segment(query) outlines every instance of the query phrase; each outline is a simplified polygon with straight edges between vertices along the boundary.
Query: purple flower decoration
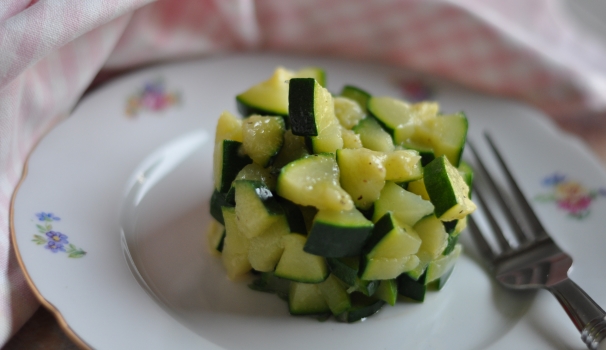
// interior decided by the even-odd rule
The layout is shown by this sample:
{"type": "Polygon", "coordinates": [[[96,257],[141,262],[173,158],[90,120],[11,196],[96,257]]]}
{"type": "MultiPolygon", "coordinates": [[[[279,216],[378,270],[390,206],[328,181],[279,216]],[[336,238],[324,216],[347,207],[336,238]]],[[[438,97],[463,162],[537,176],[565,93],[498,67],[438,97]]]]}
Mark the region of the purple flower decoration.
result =
{"type": "Polygon", "coordinates": [[[56,241],[49,240],[47,244],[46,243],[45,248],[50,250],[54,253],[58,252],[59,251],[65,252],[65,249],[62,243],[54,242],[56,241]]]}
{"type": "Polygon", "coordinates": [[[551,175],[544,178],[542,182],[543,186],[551,187],[561,183],[565,181],[566,180],[566,176],[561,174],[555,173],[551,175]]]}
{"type": "Polygon", "coordinates": [[[398,84],[402,93],[406,99],[412,102],[417,102],[427,100],[434,98],[435,94],[434,90],[429,84],[424,81],[420,79],[403,79],[398,82],[398,84]]]}
{"type": "Polygon", "coordinates": [[[127,98],[127,101],[125,111],[128,116],[136,116],[141,111],[148,111],[155,112],[164,110],[171,106],[178,104],[180,101],[179,93],[175,92],[170,92],[166,91],[165,83],[161,78],[154,81],[145,83],[141,90],[127,98]]]}
{"type": "Polygon", "coordinates": [[[88,253],[82,249],[77,247],[68,241],[68,236],[58,231],[53,231],[52,222],[61,220],[52,213],[40,212],[35,214],[36,218],[43,223],[36,223],[35,225],[39,234],[34,234],[32,241],[36,244],[41,246],[44,245],[45,249],[49,250],[54,253],[61,252],[65,253],[70,258],[80,258],[86,255],[88,253]]]}
{"type": "Polygon", "coordinates": [[[537,195],[534,199],[544,202],[554,202],[558,208],[568,213],[569,216],[580,220],[586,218],[590,213],[590,208],[594,200],[601,196],[606,196],[606,188],[601,188],[593,190],[587,188],[577,181],[572,179],[568,179],[564,174],[554,173],[542,179],[542,185],[551,188],[551,193],[537,195]]]}
{"type": "Polygon", "coordinates": [[[160,79],[159,81],[151,82],[145,84],[144,87],[144,93],[156,93],[161,94],[164,92],[164,88],[163,83],[160,79]]]}
{"type": "Polygon", "coordinates": [[[36,213],[36,215],[39,221],[58,221],[61,219],[52,213],[39,212],[41,213],[36,213]]]}
{"type": "Polygon", "coordinates": [[[67,238],[69,237],[59,232],[53,231],[49,231],[45,233],[47,237],[49,242],[54,242],[58,244],[68,244],[68,242],[67,238]]]}

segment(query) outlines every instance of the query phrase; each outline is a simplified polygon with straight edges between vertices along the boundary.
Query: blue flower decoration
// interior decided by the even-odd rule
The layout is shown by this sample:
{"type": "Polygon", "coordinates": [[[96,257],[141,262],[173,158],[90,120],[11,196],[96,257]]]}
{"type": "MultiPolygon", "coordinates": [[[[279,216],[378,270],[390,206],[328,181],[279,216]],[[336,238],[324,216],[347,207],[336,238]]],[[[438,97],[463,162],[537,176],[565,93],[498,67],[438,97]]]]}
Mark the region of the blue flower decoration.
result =
{"type": "Polygon", "coordinates": [[[62,243],[57,242],[50,240],[49,240],[47,244],[46,243],[45,248],[50,250],[54,253],[58,252],[59,251],[65,252],[65,249],[62,243]]]}
{"type": "Polygon", "coordinates": [[[67,238],[69,237],[59,232],[53,231],[49,231],[45,233],[48,238],[49,242],[53,242],[59,244],[68,244],[68,242],[67,238]]]}
{"type": "Polygon", "coordinates": [[[39,234],[34,234],[32,241],[36,244],[41,246],[44,245],[45,249],[49,250],[54,253],[61,252],[65,253],[70,258],[80,258],[85,256],[88,253],[82,249],[77,247],[68,241],[68,236],[60,232],[53,230],[52,223],[54,221],[58,221],[61,219],[50,212],[39,212],[34,214],[38,220],[43,223],[35,223],[38,233],[39,234]]]}
{"type": "Polygon", "coordinates": [[[58,221],[61,219],[52,213],[39,212],[41,213],[36,213],[36,215],[39,221],[58,221]]]}
{"type": "Polygon", "coordinates": [[[164,87],[162,83],[162,81],[154,81],[156,82],[146,83],[144,87],[144,91],[150,93],[163,93],[164,89],[164,87]]]}
{"type": "Polygon", "coordinates": [[[565,181],[566,177],[565,175],[555,173],[543,179],[542,183],[544,186],[551,187],[556,185],[564,181],[565,181]]]}

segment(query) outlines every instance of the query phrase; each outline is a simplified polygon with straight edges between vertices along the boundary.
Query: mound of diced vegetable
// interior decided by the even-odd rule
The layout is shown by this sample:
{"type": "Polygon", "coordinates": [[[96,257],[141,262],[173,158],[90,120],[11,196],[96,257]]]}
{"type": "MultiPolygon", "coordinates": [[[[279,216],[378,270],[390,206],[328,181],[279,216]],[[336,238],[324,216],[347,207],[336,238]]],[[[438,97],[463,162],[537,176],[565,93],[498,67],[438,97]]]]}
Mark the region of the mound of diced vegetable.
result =
{"type": "Polygon", "coordinates": [[[355,86],[344,86],[339,95],[332,95],[325,87],[325,71],[312,67],[295,72],[280,67],[267,79],[235,97],[242,119],[228,112],[222,113],[217,123],[214,153],[214,192],[211,199],[212,222],[208,234],[211,250],[220,255],[228,277],[234,279],[251,272],[257,277],[250,287],[256,290],[274,293],[287,300],[290,313],[294,315],[333,315],[340,321],[353,322],[374,314],[386,303],[394,305],[398,299],[423,301],[428,288],[441,289],[453,270],[461,249],[456,239],[466,226],[466,217],[476,208],[469,196],[473,172],[461,159],[467,133],[467,119],[463,113],[442,115],[436,102],[411,103],[391,97],[374,96],[355,86]]]}

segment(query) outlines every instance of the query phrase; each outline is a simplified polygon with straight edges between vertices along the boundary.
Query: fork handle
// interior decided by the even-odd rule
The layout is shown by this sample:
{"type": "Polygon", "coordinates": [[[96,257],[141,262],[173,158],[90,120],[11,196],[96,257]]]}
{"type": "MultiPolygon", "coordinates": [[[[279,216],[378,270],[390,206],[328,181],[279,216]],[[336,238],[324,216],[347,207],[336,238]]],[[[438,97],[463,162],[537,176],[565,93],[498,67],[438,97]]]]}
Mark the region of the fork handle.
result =
{"type": "Polygon", "coordinates": [[[558,300],[563,307],[570,318],[580,332],[583,341],[589,349],[595,349],[606,350],[606,341],[603,340],[606,338],[606,312],[574,282],[568,278],[547,288],[558,300]]]}

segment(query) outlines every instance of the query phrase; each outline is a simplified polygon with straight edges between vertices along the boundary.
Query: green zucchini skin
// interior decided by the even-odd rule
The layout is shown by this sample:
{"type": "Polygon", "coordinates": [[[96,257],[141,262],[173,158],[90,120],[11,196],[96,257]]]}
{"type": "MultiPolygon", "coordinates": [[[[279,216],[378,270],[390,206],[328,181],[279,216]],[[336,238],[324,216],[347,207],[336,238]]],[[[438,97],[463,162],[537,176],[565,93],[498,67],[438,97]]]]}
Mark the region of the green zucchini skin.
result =
{"type": "Polygon", "coordinates": [[[371,150],[382,152],[389,152],[394,150],[394,144],[391,136],[378,122],[375,118],[369,117],[361,120],[352,130],[359,135],[364,148],[367,148],[371,150]]]}
{"type": "Polygon", "coordinates": [[[290,283],[288,299],[289,311],[291,315],[307,315],[327,313],[331,311],[317,284],[292,282],[290,283]]]}
{"type": "Polygon", "coordinates": [[[237,141],[229,140],[224,140],[222,145],[223,149],[223,157],[221,162],[222,166],[221,173],[221,178],[219,192],[223,193],[227,193],[229,190],[238,173],[247,165],[252,163],[250,157],[241,154],[240,150],[242,143],[237,141]]]}
{"type": "Polygon", "coordinates": [[[233,184],[235,191],[236,206],[235,209],[238,219],[238,228],[250,239],[263,234],[270,226],[278,221],[280,216],[284,214],[282,206],[278,202],[273,194],[265,184],[264,182],[253,180],[236,180],[233,184]]]}
{"type": "Polygon", "coordinates": [[[269,293],[274,293],[278,295],[282,300],[288,301],[289,287],[291,282],[288,280],[280,278],[274,275],[273,272],[262,272],[259,277],[249,284],[249,288],[253,290],[269,293]]]}
{"type": "Polygon", "coordinates": [[[279,196],[274,196],[282,208],[284,213],[286,216],[290,229],[291,233],[297,233],[305,235],[307,234],[307,229],[305,224],[305,220],[302,213],[300,208],[294,203],[286,199],[279,196]]]}
{"type": "Polygon", "coordinates": [[[377,298],[382,300],[389,304],[389,305],[394,306],[397,300],[398,291],[397,282],[395,278],[390,280],[381,280],[378,288],[374,296],[377,298]]]}
{"type": "Polygon", "coordinates": [[[366,220],[361,213],[355,210],[354,211],[342,212],[335,214],[331,213],[329,217],[321,215],[325,212],[320,211],[315,218],[304,248],[305,251],[312,254],[327,257],[343,257],[358,256],[361,252],[364,245],[371,233],[374,226],[371,221],[366,220]],[[348,223],[344,221],[351,218],[355,218],[348,223]]]}
{"type": "Polygon", "coordinates": [[[419,152],[419,154],[421,157],[421,165],[424,167],[436,158],[434,151],[429,147],[425,147],[411,144],[403,144],[403,146],[407,149],[415,150],[419,152]]]}
{"type": "Polygon", "coordinates": [[[212,217],[224,226],[225,224],[221,207],[235,207],[235,202],[231,196],[231,201],[228,193],[222,193],[214,189],[210,202],[210,212],[212,217]]]}
{"type": "MultiPolygon", "coordinates": [[[[456,187],[455,178],[461,176],[457,171],[453,174],[449,174],[448,169],[452,169],[452,165],[449,164],[446,156],[442,156],[435,159],[424,168],[424,180],[427,192],[435,208],[435,214],[439,219],[454,206],[459,204],[459,200],[457,191],[461,190],[456,187]]],[[[465,192],[464,196],[468,196],[468,192],[465,192]]]]}
{"type": "Polygon", "coordinates": [[[364,273],[369,265],[369,260],[368,255],[375,247],[378,244],[390,233],[396,228],[394,224],[394,219],[391,212],[387,212],[381,219],[376,222],[370,237],[368,239],[362,250],[362,254],[360,260],[360,265],[358,274],[360,278],[364,278],[364,273]]]}
{"type": "Polygon", "coordinates": [[[318,131],[316,123],[314,107],[315,99],[315,89],[316,81],[312,78],[294,78],[290,80],[289,87],[289,110],[290,126],[294,135],[303,136],[318,136],[318,131]]]}
{"type": "Polygon", "coordinates": [[[355,258],[346,258],[342,259],[334,258],[327,258],[326,260],[331,273],[350,286],[355,286],[359,268],[359,259],[355,258]]]}
{"type": "Polygon", "coordinates": [[[444,130],[448,130],[450,131],[449,135],[452,136],[455,132],[458,137],[458,147],[446,150],[442,149],[443,143],[434,143],[434,151],[436,151],[436,156],[440,156],[445,155],[454,167],[459,167],[467,138],[468,124],[468,120],[464,112],[460,112],[450,115],[440,116],[438,120],[442,120],[444,130]]]}
{"type": "Polygon", "coordinates": [[[448,243],[442,254],[443,255],[449,255],[454,249],[458,241],[459,235],[449,234],[448,239],[448,243]]]}
{"type": "Polygon", "coordinates": [[[367,254],[389,233],[397,227],[394,224],[394,218],[391,212],[386,212],[375,224],[372,233],[365,245],[363,250],[363,254],[367,254]]]}
{"type": "Polygon", "coordinates": [[[328,258],[326,259],[328,267],[332,274],[350,287],[349,290],[360,292],[366,296],[370,296],[374,295],[378,288],[381,281],[376,280],[368,281],[362,280],[358,277],[359,267],[359,257],[349,257],[347,258],[328,258]]]}
{"type": "Polygon", "coordinates": [[[408,274],[404,273],[397,277],[398,294],[409,298],[416,301],[423,302],[424,300],[427,289],[427,287],[425,283],[426,279],[426,273],[423,273],[417,281],[408,275],[408,274]]]}
{"type": "Polygon", "coordinates": [[[317,284],[320,291],[331,311],[335,316],[339,315],[344,312],[348,311],[351,307],[351,302],[350,297],[343,285],[336,276],[330,275],[324,282],[317,284]]]}
{"type": "Polygon", "coordinates": [[[313,226],[305,246],[305,251],[309,253],[326,257],[348,257],[358,255],[361,251],[372,230],[372,226],[354,228],[346,227],[342,227],[325,223],[316,222],[313,226]]]}
{"type": "Polygon", "coordinates": [[[451,268],[439,278],[437,280],[433,281],[428,284],[428,287],[431,287],[432,289],[441,290],[445,285],[450,278],[454,270],[455,266],[451,268]]]}
{"type": "Polygon", "coordinates": [[[224,243],[226,235],[225,229],[224,231],[223,229],[223,233],[220,240],[218,244],[215,248],[217,251],[221,253],[223,251],[224,243]]]}
{"type": "Polygon", "coordinates": [[[443,222],[443,223],[445,230],[449,235],[453,233],[458,223],[458,220],[455,220],[451,221],[443,222]]]}
{"type": "Polygon", "coordinates": [[[371,94],[364,90],[358,87],[351,85],[345,85],[342,89],[339,95],[345,97],[349,98],[357,102],[365,113],[368,113],[367,106],[368,101],[371,97],[371,94]]]}
{"type": "Polygon", "coordinates": [[[243,189],[248,188],[249,190],[254,192],[259,200],[263,204],[265,208],[268,213],[274,215],[278,215],[283,214],[283,207],[279,204],[274,195],[264,182],[255,180],[237,180],[233,183],[237,193],[238,187],[243,189]]]}
{"type": "Polygon", "coordinates": [[[472,196],[472,188],[474,176],[474,172],[472,167],[467,163],[463,161],[461,161],[458,168],[459,172],[464,180],[467,184],[469,188],[468,196],[471,200],[472,196]]]}
{"type": "Polygon", "coordinates": [[[351,302],[352,306],[348,311],[341,314],[336,317],[338,321],[344,322],[351,323],[359,321],[376,313],[386,304],[385,301],[371,297],[368,297],[360,293],[351,293],[351,302]]]}
{"type": "Polygon", "coordinates": [[[280,116],[284,118],[286,123],[288,120],[288,115],[286,114],[280,113],[274,110],[265,109],[254,106],[248,103],[239,97],[236,97],[236,103],[238,112],[244,117],[248,117],[255,114],[260,115],[265,115],[280,116]]]}

